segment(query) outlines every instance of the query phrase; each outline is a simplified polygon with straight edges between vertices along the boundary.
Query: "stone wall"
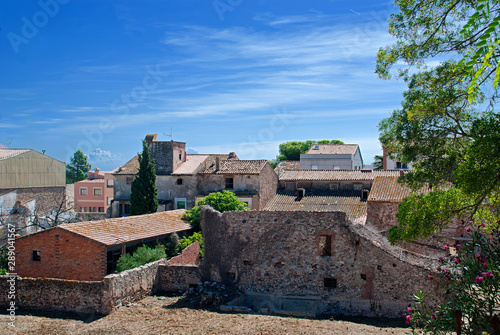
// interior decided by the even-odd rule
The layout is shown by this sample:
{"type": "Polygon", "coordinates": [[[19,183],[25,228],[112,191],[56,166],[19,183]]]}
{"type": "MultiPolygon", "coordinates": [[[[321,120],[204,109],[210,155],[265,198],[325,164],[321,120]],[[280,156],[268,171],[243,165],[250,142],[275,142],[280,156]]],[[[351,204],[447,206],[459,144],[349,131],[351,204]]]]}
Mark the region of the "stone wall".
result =
{"type": "Polygon", "coordinates": [[[162,259],[139,267],[116,274],[107,275],[103,280],[102,305],[103,314],[109,314],[115,308],[131,302],[140,300],[149,295],[153,294],[159,288],[159,266],[166,261],[162,259]]]}
{"type": "MultiPolygon", "coordinates": [[[[45,278],[25,278],[17,277],[15,286],[16,306],[27,309],[38,310],[48,310],[87,313],[109,314],[114,309],[125,304],[139,300],[160,290],[177,290],[183,288],[189,288],[189,285],[198,284],[200,280],[197,264],[199,260],[199,243],[195,242],[184,250],[180,255],[173,258],[169,261],[162,259],[137,268],[106,276],[100,281],[86,281],[45,278]],[[160,280],[164,281],[163,286],[160,280]]],[[[9,306],[8,294],[10,285],[8,276],[0,276],[0,291],[6,294],[0,294],[0,307],[9,306]]],[[[60,234],[61,239],[66,237],[60,234]]]]}
{"type": "MultiPolygon", "coordinates": [[[[51,279],[17,278],[15,288],[16,307],[24,308],[32,310],[43,310],[68,311],[82,313],[92,313],[105,314],[105,310],[101,309],[102,303],[103,282],[87,282],[56,279],[51,279]]],[[[1,292],[9,292],[10,285],[8,276],[0,276],[0,288],[1,292]]],[[[10,301],[7,294],[2,293],[0,296],[0,306],[4,307],[9,305],[10,301]]]]}
{"type": "Polygon", "coordinates": [[[163,141],[159,142],[147,142],[150,151],[151,157],[155,164],[155,170],[157,175],[167,175],[173,173],[173,141],[163,141]]]}
{"type": "Polygon", "coordinates": [[[396,217],[396,213],[398,212],[398,207],[399,203],[387,202],[379,202],[367,201],[367,224],[374,226],[383,231],[390,229],[393,226],[398,224],[398,221],[396,217]]]}
{"type": "Polygon", "coordinates": [[[276,195],[276,191],[278,186],[278,177],[275,172],[271,165],[267,163],[262,170],[259,176],[259,209],[263,209],[272,198],[276,195]]]}
{"type": "Polygon", "coordinates": [[[437,282],[428,281],[427,276],[434,273],[431,269],[432,261],[412,264],[401,250],[401,257],[377,246],[383,242],[370,240],[367,236],[360,235],[346,219],[345,212],[231,212],[219,213],[205,206],[202,223],[204,234],[205,258],[202,270],[202,279],[235,284],[246,291],[277,296],[299,296],[326,301],[331,309],[341,313],[371,316],[398,316],[403,314],[407,305],[412,302],[413,293],[420,289],[439,297],[437,282]],[[351,306],[348,311],[337,306],[351,306]]]}

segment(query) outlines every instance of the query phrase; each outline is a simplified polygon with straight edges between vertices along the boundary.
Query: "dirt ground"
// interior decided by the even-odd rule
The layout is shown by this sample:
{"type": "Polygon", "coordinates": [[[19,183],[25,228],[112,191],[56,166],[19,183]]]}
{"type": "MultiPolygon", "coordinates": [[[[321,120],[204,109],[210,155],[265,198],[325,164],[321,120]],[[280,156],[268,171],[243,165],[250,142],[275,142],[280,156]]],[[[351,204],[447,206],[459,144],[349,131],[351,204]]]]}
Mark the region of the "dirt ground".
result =
{"type": "Polygon", "coordinates": [[[320,319],[309,319],[249,314],[232,314],[192,308],[183,303],[183,297],[150,296],[127,307],[121,307],[108,316],[100,317],[87,315],[51,314],[44,315],[40,313],[17,315],[14,329],[8,326],[8,316],[0,313],[0,334],[31,334],[35,335],[56,334],[184,334],[320,334],[404,334],[410,329],[404,328],[404,324],[393,320],[386,320],[362,318],[346,320],[320,319]]]}

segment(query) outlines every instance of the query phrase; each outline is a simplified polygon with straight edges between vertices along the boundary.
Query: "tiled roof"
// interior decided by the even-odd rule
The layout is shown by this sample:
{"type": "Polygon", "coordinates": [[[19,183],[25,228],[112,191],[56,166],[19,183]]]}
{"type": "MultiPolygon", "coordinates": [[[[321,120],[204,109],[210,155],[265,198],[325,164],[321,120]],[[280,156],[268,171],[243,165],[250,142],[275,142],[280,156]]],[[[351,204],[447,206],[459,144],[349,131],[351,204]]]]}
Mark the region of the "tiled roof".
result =
{"type": "Polygon", "coordinates": [[[192,175],[196,173],[200,167],[209,156],[210,155],[195,155],[187,154],[186,157],[186,161],[181,164],[172,174],[173,175],[192,175]]]}
{"type": "Polygon", "coordinates": [[[34,149],[10,149],[3,147],[5,148],[0,148],[0,160],[2,160],[16,156],[33,150],[34,149]]]}
{"type": "Polygon", "coordinates": [[[373,170],[369,170],[365,172],[361,170],[290,170],[284,170],[279,177],[279,181],[336,181],[359,180],[374,180],[375,177],[380,176],[399,176],[401,172],[397,171],[373,170]]]}
{"type": "Polygon", "coordinates": [[[221,159],[219,168],[217,171],[215,160],[212,165],[207,165],[207,168],[200,173],[209,174],[259,174],[264,167],[268,161],[266,160],[225,160],[221,159]]]}
{"type": "Polygon", "coordinates": [[[186,210],[173,210],[138,216],[134,216],[119,218],[115,218],[98,221],[80,222],[76,223],[64,224],[57,226],[60,228],[88,238],[109,246],[141,240],[169,234],[175,232],[185,231],[191,229],[191,226],[185,221],[180,218],[182,214],[186,210]]]}
{"type": "Polygon", "coordinates": [[[358,145],[356,144],[318,144],[311,146],[311,147],[307,152],[306,154],[355,154],[357,149],[358,149],[358,145]],[[319,149],[314,149],[316,147],[319,149]]]}
{"type": "Polygon", "coordinates": [[[131,159],[126,163],[122,166],[117,169],[114,174],[119,175],[134,175],[138,173],[139,166],[138,155],[137,155],[131,159]]]}
{"type": "Polygon", "coordinates": [[[275,171],[278,174],[285,170],[300,170],[300,161],[282,161],[276,166],[275,171]]]}
{"type": "Polygon", "coordinates": [[[304,197],[298,198],[296,191],[278,190],[277,194],[273,197],[264,209],[266,211],[311,211],[322,212],[341,211],[346,213],[349,217],[354,218],[366,216],[366,202],[361,200],[361,191],[344,190],[334,191],[323,191],[307,190],[304,197]]]}
{"type": "Polygon", "coordinates": [[[369,196],[368,201],[373,202],[402,202],[404,198],[405,198],[411,194],[414,193],[420,194],[429,192],[429,188],[425,187],[417,192],[412,192],[410,188],[403,186],[398,183],[398,176],[377,176],[374,180],[369,196]]]}

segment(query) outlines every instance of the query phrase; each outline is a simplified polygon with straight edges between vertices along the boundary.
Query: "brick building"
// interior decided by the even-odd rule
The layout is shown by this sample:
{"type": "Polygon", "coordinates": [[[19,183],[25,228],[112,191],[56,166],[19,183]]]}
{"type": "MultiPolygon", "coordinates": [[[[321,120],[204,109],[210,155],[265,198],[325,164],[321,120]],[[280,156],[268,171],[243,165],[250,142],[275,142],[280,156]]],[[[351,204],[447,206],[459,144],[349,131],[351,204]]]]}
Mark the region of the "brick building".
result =
{"type": "Polygon", "coordinates": [[[97,168],[93,171],[89,171],[88,175],[88,179],[80,181],[74,183],[74,206],[75,212],[84,213],[91,216],[94,214],[106,215],[113,199],[114,194],[113,190],[114,180],[112,171],[101,171],[97,168]]]}
{"type": "Polygon", "coordinates": [[[110,219],[105,220],[64,224],[16,239],[16,273],[22,277],[38,277],[68,279],[84,281],[98,281],[103,279],[106,275],[114,272],[118,258],[126,252],[130,252],[143,243],[156,242],[163,242],[171,233],[187,231],[191,229],[190,225],[180,218],[184,210],[178,210],[138,216],[110,219]]]}
{"type": "Polygon", "coordinates": [[[11,149],[0,146],[0,216],[8,217],[9,222],[16,224],[18,234],[24,234],[36,230],[36,225],[32,225],[30,221],[35,221],[40,225],[48,224],[46,218],[50,216],[52,211],[60,211],[66,209],[66,190],[65,163],[31,149],[11,149]]]}

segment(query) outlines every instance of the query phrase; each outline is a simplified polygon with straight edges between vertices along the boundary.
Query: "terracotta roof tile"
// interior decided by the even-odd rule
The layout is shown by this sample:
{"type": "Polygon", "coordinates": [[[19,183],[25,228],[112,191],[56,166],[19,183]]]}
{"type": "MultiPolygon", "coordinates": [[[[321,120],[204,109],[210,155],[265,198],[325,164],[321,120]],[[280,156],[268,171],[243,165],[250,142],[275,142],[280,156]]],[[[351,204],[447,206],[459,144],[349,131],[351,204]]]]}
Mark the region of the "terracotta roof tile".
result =
{"type": "Polygon", "coordinates": [[[371,170],[364,172],[361,170],[284,170],[279,177],[279,181],[335,181],[358,180],[374,180],[375,177],[380,176],[399,176],[401,172],[397,171],[371,170]]]}
{"type": "Polygon", "coordinates": [[[138,172],[139,166],[138,155],[136,155],[126,163],[122,166],[118,168],[114,174],[119,175],[136,175],[138,172]]]}
{"type": "Polygon", "coordinates": [[[186,157],[186,161],[179,166],[172,174],[173,175],[192,175],[197,173],[200,168],[202,168],[202,166],[205,161],[209,156],[210,155],[195,155],[187,154],[186,157]]]}
{"type": "Polygon", "coordinates": [[[426,187],[423,188],[417,192],[412,192],[410,188],[403,186],[398,183],[398,176],[379,176],[374,179],[374,181],[367,201],[374,202],[402,202],[404,198],[408,196],[413,193],[419,194],[428,193],[430,188],[426,187]]]}
{"type": "Polygon", "coordinates": [[[359,146],[356,144],[318,144],[311,146],[311,148],[305,153],[308,154],[355,154],[359,146]]]}
{"type": "Polygon", "coordinates": [[[2,160],[16,156],[30,151],[33,151],[33,149],[16,149],[0,148],[0,160],[2,160]]]}
{"type": "Polygon", "coordinates": [[[220,159],[220,166],[218,171],[216,168],[215,159],[212,164],[208,165],[206,169],[200,173],[207,174],[259,174],[264,167],[268,162],[267,160],[226,160],[220,159]]]}
{"type": "Polygon", "coordinates": [[[99,242],[105,245],[110,246],[151,238],[177,232],[189,230],[192,227],[188,223],[180,218],[182,214],[186,210],[173,210],[144,215],[109,219],[97,221],[82,222],[58,225],[58,227],[63,229],[99,242]]]}
{"type": "Polygon", "coordinates": [[[366,216],[366,201],[361,201],[361,191],[346,190],[332,191],[325,191],[307,190],[304,197],[298,198],[296,191],[278,190],[277,194],[273,197],[264,209],[266,211],[308,211],[325,212],[340,211],[345,212],[350,218],[356,218],[366,216]]]}

